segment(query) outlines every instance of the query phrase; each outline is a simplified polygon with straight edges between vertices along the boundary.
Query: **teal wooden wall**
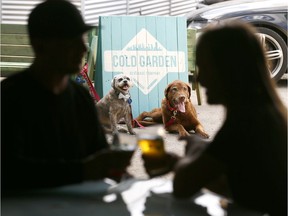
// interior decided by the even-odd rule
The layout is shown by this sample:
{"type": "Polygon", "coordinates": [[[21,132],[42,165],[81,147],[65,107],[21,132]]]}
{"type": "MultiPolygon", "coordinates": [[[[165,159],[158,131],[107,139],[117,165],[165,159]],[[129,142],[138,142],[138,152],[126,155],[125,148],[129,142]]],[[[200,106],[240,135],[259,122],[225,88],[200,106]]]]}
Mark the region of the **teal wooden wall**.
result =
{"type": "Polygon", "coordinates": [[[147,16],[143,17],[139,16],[102,16],[99,20],[98,44],[95,77],[95,86],[98,93],[102,98],[111,88],[111,81],[115,74],[123,73],[131,77],[135,86],[130,90],[132,101],[133,116],[135,117],[144,111],[149,111],[161,105],[161,101],[164,96],[164,91],[167,84],[177,79],[188,82],[187,43],[187,36],[186,21],[185,17],[173,17],[147,16]]]}

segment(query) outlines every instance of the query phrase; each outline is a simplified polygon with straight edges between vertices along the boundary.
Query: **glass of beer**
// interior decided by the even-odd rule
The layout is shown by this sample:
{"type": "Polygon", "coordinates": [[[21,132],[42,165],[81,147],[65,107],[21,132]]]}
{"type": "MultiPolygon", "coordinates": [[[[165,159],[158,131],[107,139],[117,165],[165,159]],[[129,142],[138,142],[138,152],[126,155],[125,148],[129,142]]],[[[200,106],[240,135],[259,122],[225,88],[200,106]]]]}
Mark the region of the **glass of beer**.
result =
{"type": "Polygon", "coordinates": [[[147,128],[141,130],[137,136],[137,142],[139,147],[140,147],[143,157],[150,160],[149,161],[150,165],[153,164],[152,168],[151,165],[148,170],[148,174],[151,176],[155,176],[164,172],[167,169],[164,170],[162,162],[163,158],[165,158],[165,154],[164,139],[163,139],[165,132],[164,128],[161,126],[155,126],[147,128]]]}
{"type": "Polygon", "coordinates": [[[136,148],[137,144],[137,141],[135,136],[133,136],[123,133],[116,133],[118,134],[114,134],[112,138],[112,142],[110,146],[111,149],[121,151],[134,152],[136,148]]]}
{"type": "Polygon", "coordinates": [[[150,134],[142,134],[138,136],[138,144],[140,148],[143,155],[151,157],[159,157],[163,156],[164,152],[164,141],[162,136],[150,134]]]}

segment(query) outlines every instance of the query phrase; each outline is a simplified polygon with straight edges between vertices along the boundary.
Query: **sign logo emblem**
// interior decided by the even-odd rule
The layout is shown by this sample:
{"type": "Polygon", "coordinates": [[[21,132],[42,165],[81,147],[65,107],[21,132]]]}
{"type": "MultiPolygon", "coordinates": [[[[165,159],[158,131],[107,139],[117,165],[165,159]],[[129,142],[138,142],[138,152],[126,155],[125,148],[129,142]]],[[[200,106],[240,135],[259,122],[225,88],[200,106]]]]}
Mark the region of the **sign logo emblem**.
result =
{"type": "Polygon", "coordinates": [[[121,50],[108,50],[104,51],[104,70],[107,72],[120,72],[130,76],[135,84],[144,94],[148,94],[161,80],[168,73],[178,73],[185,72],[186,67],[185,66],[186,62],[185,55],[184,51],[169,51],[158,41],[143,27],[133,39],[121,50]]]}

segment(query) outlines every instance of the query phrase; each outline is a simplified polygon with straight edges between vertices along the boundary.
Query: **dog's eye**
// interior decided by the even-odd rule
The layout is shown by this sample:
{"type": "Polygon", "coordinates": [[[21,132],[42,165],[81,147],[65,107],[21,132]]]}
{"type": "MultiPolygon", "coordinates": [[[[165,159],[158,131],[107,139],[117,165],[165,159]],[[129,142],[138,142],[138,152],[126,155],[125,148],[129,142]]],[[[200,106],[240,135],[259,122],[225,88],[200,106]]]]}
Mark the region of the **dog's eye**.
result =
{"type": "Polygon", "coordinates": [[[172,89],[173,91],[177,91],[178,90],[177,87],[173,87],[172,89]]]}
{"type": "Polygon", "coordinates": [[[187,87],[182,88],[185,90],[183,91],[187,91],[187,87]]]}
{"type": "Polygon", "coordinates": [[[123,79],[124,78],[119,78],[118,80],[120,83],[123,79]]]}
{"type": "Polygon", "coordinates": [[[127,77],[126,79],[129,81],[130,81],[130,78],[127,77]]]}

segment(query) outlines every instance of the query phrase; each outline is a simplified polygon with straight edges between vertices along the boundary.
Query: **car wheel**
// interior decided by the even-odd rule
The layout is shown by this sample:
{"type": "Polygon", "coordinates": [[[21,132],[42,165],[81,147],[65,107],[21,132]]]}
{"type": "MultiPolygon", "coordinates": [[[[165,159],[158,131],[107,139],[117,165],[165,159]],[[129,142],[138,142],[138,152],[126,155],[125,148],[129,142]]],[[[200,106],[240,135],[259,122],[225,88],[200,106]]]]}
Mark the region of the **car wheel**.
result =
{"type": "Polygon", "coordinates": [[[287,69],[287,46],[285,42],[281,36],[279,34],[272,30],[267,28],[261,27],[257,27],[257,29],[259,33],[258,34],[263,45],[268,61],[268,67],[271,74],[272,80],[273,78],[276,82],[281,79],[281,78],[287,69]]]}

